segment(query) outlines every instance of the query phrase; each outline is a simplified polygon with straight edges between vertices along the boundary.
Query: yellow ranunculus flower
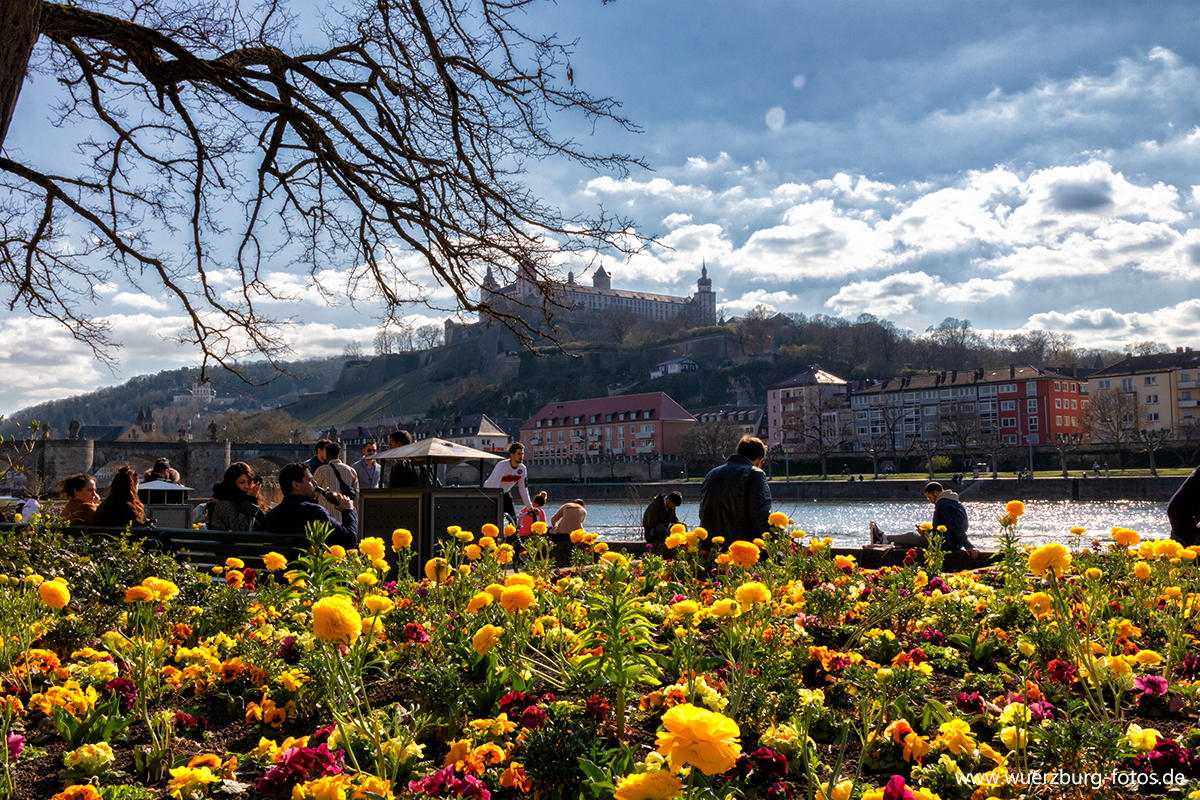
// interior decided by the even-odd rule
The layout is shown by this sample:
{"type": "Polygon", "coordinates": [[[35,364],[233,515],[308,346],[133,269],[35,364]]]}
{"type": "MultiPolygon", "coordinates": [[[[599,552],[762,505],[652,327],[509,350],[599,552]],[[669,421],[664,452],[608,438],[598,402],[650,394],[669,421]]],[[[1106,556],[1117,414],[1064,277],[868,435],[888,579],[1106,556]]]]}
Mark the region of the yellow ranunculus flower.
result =
{"type": "Polygon", "coordinates": [[[426,563],[424,569],[424,573],[429,580],[436,583],[443,583],[451,576],[451,569],[449,564],[444,558],[431,558],[426,563]]]}
{"type": "Polygon", "coordinates": [[[500,627],[490,625],[485,625],[476,632],[472,639],[472,645],[474,649],[478,654],[483,655],[489,652],[499,641],[504,629],[500,627]]]}
{"type": "Polygon", "coordinates": [[[671,605],[671,611],[673,616],[677,618],[686,618],[694,616],[699,611],[699,606],[695,601],[689,600],[683,600],[671,605]]]}
{"type": "Polygon", "coordinates": [[[392,546],[395,551],[410,548],[412,543],[412,535],[410,531],[402,528],[398,528],[393,531],[392,538],[392,546]]]}
{"type": "Polygon", "coordinates": [[[346,549],[339,545],[332,545],[327,548],[325,555],[332,558],[339,560],[345,559],[347,554],[346,549]]]}
{"type": "Polygon", "coordinates": [[[287,564],[287,558],[281,554],[274,552],[270,552],[263,557],[264,567],[269,571],[279,570],[285,568],[287,564]]]}
{"type": "Polygon", "coordinates": [[[677,796],[682,790],[682,782],[672,773],[665,770],[659,770],[654,772],[632,773],[620,779],[614,796],[614,800],[668,800],[677,796]]]}
{"type": "Polygon", "coordinates": [[[1137,532],[1123,527],[1114,527],[1111,532],[1111,538],[1120,546],[1130,547],[1138,545],[1140,541],[1140,537],[1137,532]]]}
{"type": "Polygon", "coordinates": [[[1015,519],[1021,517],[1025,512],[1025,506],[1023,502],[1019,500],[1012,500],[1007,503],[1005,507],[1006,513],[1015,519]]]}
{"type": "Polygon", "coordinates": [[[1064,545],[1056,542],[1052,542],[1036,548],[1029,556],[1029,568],[1037,576],[1042,576],[1052,569],[1055,575],[1062,575],[1069,569],[1072,561],[1070,553],[1064,545]]]}
{"type": "Polygon", "coordinates": [[[366,556],[372,561],[385,557],[385,548],[384,541],[378,537],[369,537],[363,539],[359,544],[358,548],[360,553],[366,556]]]}
{"type": "Polygon", "coordinates": [[[1177,558],[1183,549],[1179,542],[1172,539],[1164,539],[1154,541],[1154,553],[1155,557],[1177,558]]]}
{"type": "Polygon", "coordinates": [[[378,581],[377,576],[371,572],[362,572],[356,578],[358,584],[366,586],[374,586],[378,581]]]}
{"type": "Polygon", "coordinates": [[[749,582],[738,587],[735,593],[735,596],[743,611],[749,609],[752,605],[771,601],[771,594],[768,588],[760,582],[749,582]]]}
{"type": "Polygon", "coordinates": [[[1151,574],[1151,570],[1149,564],[1144,561],[1138,561],[1134,567],[1134,573],[1137,578],[1144,580],[1149,578],[1151,574]]]}
{"type": "Polygon", "coordinates": [[[685,703],[671,709],[663,715],[662,722],[666,730],[657,737],[657,752],[670,760],[673,771],[677,772],[685,766],[691,766],[710,776],[726,772],[732,768],[741,752],[739,727],[734,721],[720,714],[685,703]]]}
{"type": "Polygon", "coordinates": [[[469,560],[478,560],[482,555],[482,548],[476,544],[469,544],[464,549],[464,553],[469,560]]]}
{"type": "Polygon", "coordinates": [[[70,602],[70,591],[65,581],[61,577],[50,581],[42,583],[38,588],[40,600],[48,607],[58,609],[64,608],[70,602]]]}
{"type": "Polygon", "coordinates": [[[518,584],[504,588],[499,600],[501,605],[507,613],[514,614],[519,611],[528,610],[534,603],[536,599],[534,592],[530,587],[518,584]]]}
{"type": "Polygon", "coordinates": [[[466,611],[473,614],[492,604],[495,599],[492,594],[484,591],[475,594],[469,602],[466,611]]]}
{"type": "Polygon", "coordinates": [[[592,547],[593,552],[598,555],[606,553],[609,549],[609,545],[604,542],[596,542],[592,547]]]}
{"type": "Polygon", "coordinates": [[[363,607],[373,614],[385,614],[395,607],[395,603],[389,598],[383,595],[371,594],[364,598],[362,602],[363,607]]]}
{"type": "Polygon", "coordinates": [[[323,641],[339,644],[352,645],[361,633],[362,620],[360,615],[347,598],[337,595],[321,598],[312,606],[313,622],[313,634],[323,641]]]}
{"type": "Polygon", "coordinates": [[[499,535],[499,529],[495,524],[488,523],[481,526],[481,537],[486,537],[494,539],[499,535]]]}
{"type": "Polygon", "coordinates": [[[723,599],[715,602],[711,608],[711,613],[714,617],[721,618],[736,616],[740,611],[740,606],[736,600],[732,599],[723,599]]]}
{"type": "Polygon", "coordinates": [[[734,541],[729,547],[728,551],[731,557],[733,563],[744,568],[748,568],[754,566],[759,560],[761,551],[758,546],[752,542],[746,541],[734,541]]]}
{"type": "Polygon", "coordinates": [[[772,527],[781,528],[787,526],[790,521],[787,515],[781,512],[774,512],[769,515],[768,524],[772,527]]]}
{"type": "Polygon", "coordinates": [[[531,528],[531,533],[535,535],[542,535],[546,534],[548,527],[546,523],[542,521],[537,521],[532,523],[531,528]]]}

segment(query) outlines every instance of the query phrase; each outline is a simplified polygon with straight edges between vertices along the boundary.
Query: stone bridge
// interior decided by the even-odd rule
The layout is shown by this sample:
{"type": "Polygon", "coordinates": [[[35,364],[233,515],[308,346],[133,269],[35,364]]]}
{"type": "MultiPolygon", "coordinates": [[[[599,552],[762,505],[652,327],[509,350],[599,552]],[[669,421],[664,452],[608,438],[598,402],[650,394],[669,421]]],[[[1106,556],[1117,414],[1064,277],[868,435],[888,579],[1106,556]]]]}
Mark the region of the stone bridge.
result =
{"type": "Polygon", "coordinates": [[[102,493],[119,467],[127,465],[143,472],[151,468],[156,460],[165,457],[180,474],[182,482],[195,490],[196,496],[207,496],[214,483],[219,482],[226,468],[233,462],[242,461],[249,463],[256,473],[269,479],[277,475],[281,467],[289,463],[306,460],[313,455],[313,444],[275,444],[212,442],[188,442],[106,441],[59,439],[42,439],[23,452],[20,444],[3,446],[6,455],[13,453],[13,457],[25,466],[28,486],[35,485],[43,493],[53,493],[60,478],[81,472],[94,475],[102,493]]]}

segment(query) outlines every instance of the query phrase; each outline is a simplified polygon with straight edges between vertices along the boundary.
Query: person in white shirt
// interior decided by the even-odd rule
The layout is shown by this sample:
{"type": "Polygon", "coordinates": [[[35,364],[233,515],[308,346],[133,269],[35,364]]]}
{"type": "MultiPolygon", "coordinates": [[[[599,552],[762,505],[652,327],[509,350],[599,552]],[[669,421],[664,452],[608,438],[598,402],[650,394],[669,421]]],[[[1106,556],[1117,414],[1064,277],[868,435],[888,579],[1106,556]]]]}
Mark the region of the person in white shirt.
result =
{"type": "MultiPolygon", "coordinates": [[[[359,492],[359,480],[355,470],[340,460],[340,445],[331,442],[325,449],[326,462],[319,467],[313,475],[316,485],[333,492],[344,496],[351,500],[356,500],[359,492]]],[[[318,495],[317,501],[338,524],[342,523],[341,510],[322,495],[318,495]]]]}
{"type": "Polygon", "coordinates": [[[510,459],[499,462],[485,483],[485,488],[502,488],[504,507],[504,513],[516,518],[516,513],[511,494],[512,488],[517,487],[525,508],[532,505],[527,485],[527,470],[523,463],[524,447],[521,443],[513,443],[509,448],[510,459]]]}

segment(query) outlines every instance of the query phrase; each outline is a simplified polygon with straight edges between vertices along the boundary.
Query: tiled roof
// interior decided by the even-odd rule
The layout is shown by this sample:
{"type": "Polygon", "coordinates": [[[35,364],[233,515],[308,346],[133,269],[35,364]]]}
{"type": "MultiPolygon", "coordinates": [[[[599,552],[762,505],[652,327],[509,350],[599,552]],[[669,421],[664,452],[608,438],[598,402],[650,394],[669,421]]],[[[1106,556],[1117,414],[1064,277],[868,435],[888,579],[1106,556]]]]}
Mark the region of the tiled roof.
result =
{"type": "Polygon", "coordinates": [[[1030,365],[1015,366],[994,369],[948,371],[901,378],[892,378],[855,391],[855,395],[885,393],[951,387],[960,387],[1004,383],[1015,380],[1048,379],[1072,380],[1071,375],[1053,370],[1043,370],[1030,365]]]}
{"type": "Polygon", "coordinates": [[[574,425],[573,417],[582,417],[580,425],[593,424],[587,421],[591,415],[604,415],[612,413],[651,411],[649,420],[675,420],[694,421],[694,417],[663,392],[641,394],[548,403],[521,426],[522,430],[535,428],[538,420],[543,421],[543,427],[547,427],[546,421],[567,419],[567,422],[556,421],[555,427],[574,425]]]}
{"type": "Polygon", "coordinates": [[[801,386],[810,386],[819,384],[834,385],[845,385],[846,381],[832,374],[820,369],[810,369],[767,387],[768,390],[789,388],[801,386]]]}
{"type": "Polygon", "coordinates": [[[1092,373],[1089,377],[1103,377],[1177,370],[1186,369],[1200,369],[1200,353],[1188,350],[1183,352],[1168,353],[1130,357],[1098,371],[1092,373]]]}

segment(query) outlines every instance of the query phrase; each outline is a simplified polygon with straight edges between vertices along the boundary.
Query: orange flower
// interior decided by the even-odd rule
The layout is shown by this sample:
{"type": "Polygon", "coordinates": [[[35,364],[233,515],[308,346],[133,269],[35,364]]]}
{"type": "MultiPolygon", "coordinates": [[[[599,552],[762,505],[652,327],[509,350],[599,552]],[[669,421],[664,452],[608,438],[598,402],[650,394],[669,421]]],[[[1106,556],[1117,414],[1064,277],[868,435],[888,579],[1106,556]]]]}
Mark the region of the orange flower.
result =
{"type": "Polygon", "coordinates": [[[662,718],[663,725],[666,731],[657,736],[658,753],[668,758],[675,772],[686,766],[691,766],[710,776],[726,772],[733,767],[741,753],[740,730],[736,722],[720,714],[685,703],[669,710],[662,718]]]}

